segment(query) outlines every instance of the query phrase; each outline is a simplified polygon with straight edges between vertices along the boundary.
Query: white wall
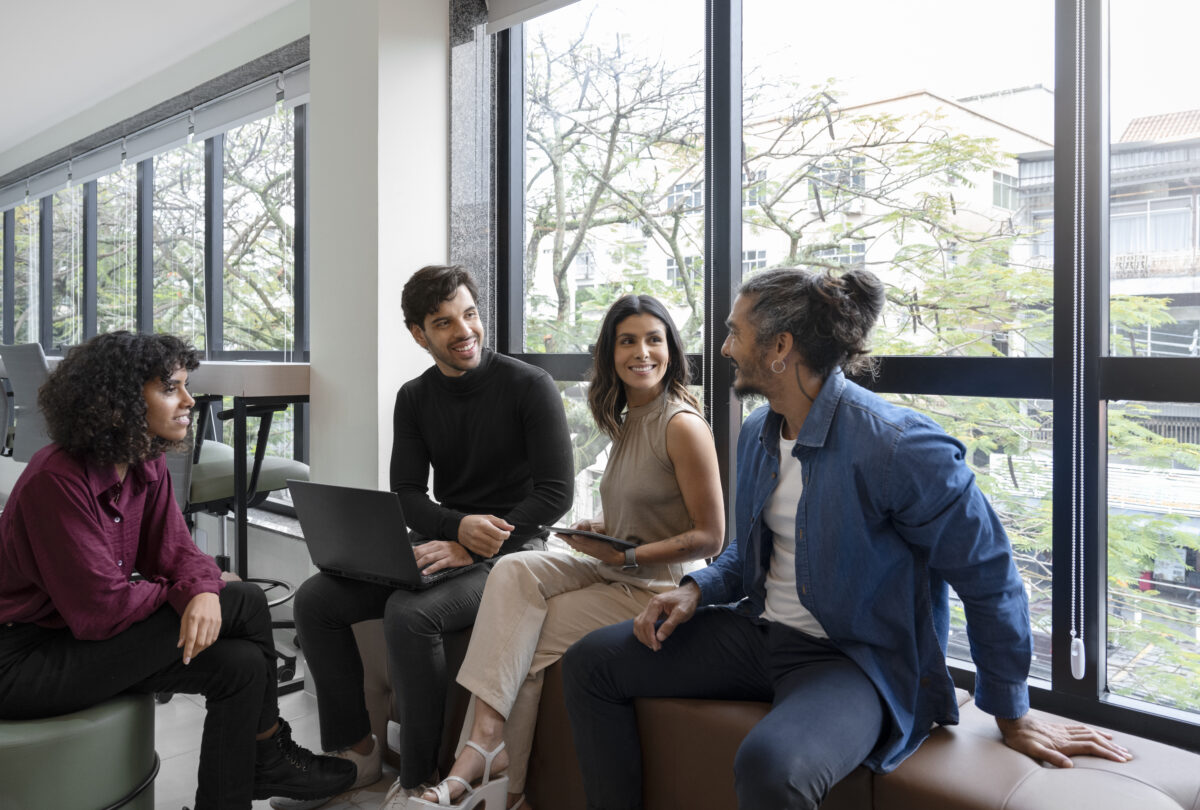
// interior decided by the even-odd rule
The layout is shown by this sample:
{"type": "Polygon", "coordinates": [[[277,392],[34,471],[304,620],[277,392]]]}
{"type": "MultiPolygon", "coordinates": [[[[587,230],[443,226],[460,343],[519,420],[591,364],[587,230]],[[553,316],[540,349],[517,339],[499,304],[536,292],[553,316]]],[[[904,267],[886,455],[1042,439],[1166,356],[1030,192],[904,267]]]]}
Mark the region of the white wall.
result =
{"type": "Polygon", "coordinates": [[[396,389],[431,364],[404,328],[399,302],[402,284],[419,266],[446,261],[448,254],[448,8],[445,0],[357,0],[353,3],[313,0],[310,45],[311,68],[310,137],[309,143],[312,385],[311,467],[313,480],[386,489],[392,435],[391,420],[396,389]]]}

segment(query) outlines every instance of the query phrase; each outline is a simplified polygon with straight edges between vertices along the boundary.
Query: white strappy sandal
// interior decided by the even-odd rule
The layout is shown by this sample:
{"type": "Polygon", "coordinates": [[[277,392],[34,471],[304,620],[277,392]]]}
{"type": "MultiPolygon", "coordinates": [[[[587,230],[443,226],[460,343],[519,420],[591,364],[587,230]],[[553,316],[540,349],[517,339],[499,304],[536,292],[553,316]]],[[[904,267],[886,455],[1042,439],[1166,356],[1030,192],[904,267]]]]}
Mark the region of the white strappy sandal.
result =
{"type": "Polygon", "coordinates": [[[415,796],[409,799],[408,808],[422,808],[429,810],[448,807],[457,810],[502,810],[506,807],[508,780],[506,775],[491,779],[491,770],[494,759],[506,747],[503,742],[491,751],[486,750],[476,743],[468,740],[465,744],[478,752],[484,759],[483,775],[477,786],[473,786],[461,777],[451,775],[431,789],[437,798],[436,804],[427,800],[420,796],[415,796]],[[452,804],[450,797],[450,782],[457,782],[465,788],[463,792],[458,798],[460,803],[452,804]]]}

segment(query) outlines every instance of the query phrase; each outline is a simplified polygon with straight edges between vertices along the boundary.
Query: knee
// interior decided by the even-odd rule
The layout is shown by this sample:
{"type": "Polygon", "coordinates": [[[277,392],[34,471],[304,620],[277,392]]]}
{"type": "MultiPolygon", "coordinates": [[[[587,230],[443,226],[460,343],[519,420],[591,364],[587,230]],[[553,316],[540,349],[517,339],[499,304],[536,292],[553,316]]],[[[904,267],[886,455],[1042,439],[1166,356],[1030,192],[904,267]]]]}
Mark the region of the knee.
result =
{"type": "Polygon", "coordinates": [[[270,663],[259,646],[242,639],[220,639],[200,655],[210,656],[210,675],[208,685],[200,691],[208,698],[218,699],[248,690],[256,694],[263,693],[270,675],[270,663]]]}
{"type": "Polygon", "coordinates": [[[616,657],[616,648],[611,637],[612,626],[591,632],[572,644],[563,655],[563,683],[566,700],[570,703],[593,691],[603,691],[603,686],[609,682],[609,665],[616,657]]]}
{"type": "Polygon", "coordinates": [[[795,808],[799,810],[816,810],[831,785],[817,773],[812,773],[794,747],[786,742],[752,730],[737,751],[734,764],[735,787],[740,810],[777,810],[781,808],[795,808]]]}
{"type": "Polygon", "coordinates": [[[429,638],[442,635],[444,631],[444,622],[440,614],[436,611],[426,609],[419,601],[409,598],[407,592],[399,591],[386,602],[383,618],[385,637],[390,641],[398,639],[429,638]]]}

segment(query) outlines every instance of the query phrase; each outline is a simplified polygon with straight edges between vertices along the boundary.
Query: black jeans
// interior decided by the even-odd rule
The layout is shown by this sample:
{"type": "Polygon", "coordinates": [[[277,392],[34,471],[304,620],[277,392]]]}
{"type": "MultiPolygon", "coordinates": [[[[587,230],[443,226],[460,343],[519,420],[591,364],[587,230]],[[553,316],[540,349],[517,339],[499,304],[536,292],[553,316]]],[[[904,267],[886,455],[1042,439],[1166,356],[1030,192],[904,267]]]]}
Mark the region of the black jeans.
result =
{"type": "Polygon", "coordinates": [[[178,643],[181,617],[168,605],[111,638],[101,641],[79,641],[66,629],[45,629],[32,624],[0,625],[0,719],[29,719],[63,714],[86,708],[125,692],[173,692],[205,695],[207,710],[201,744],[196,809],[244,810],[251,807],[255,762],[255,734],[269,729],[278,719],[276,664],[268,607],[260,586],[236,582],[226,584],[220,595],[222,622],[219,640],[184,666],[178,643]]]}
{"type": "Polygon", "coordinates": [[[320,573],[307,580],[297,591],[294,614],[297,632],[317,694],[323,750],[330,751],[346,748],[370,734],[370,724],[365,703],[363,666],[351,626],[360,621],[383,618],[390,679],[401,727],[401,785],[413,788],[429,777],[437,766],[448,684],[457,673],[448,671],[442,635],[473,625],[484,586],[494,560],[486,560],[464,573],[422,591],[411,591],[320,573]]]}
{"type": "Polygon", "coordinates": [[[830,643],[778,624],[743,616],[726,607],[701,608],[691,620],[677,627],[658,652],[652,652],[633,637],[631,621],[594,631],[569,648],[564,658],[564,691],[590,809],[629,810],[642,807],[641,750],[632,698],[639,696],[771,701],[772,708],[744,739],[732,764],[740,810],[783,810],[787,808],[816,808],[830,788],[867,758],[886,726],[882,700],[864,672],[830,643]]]}

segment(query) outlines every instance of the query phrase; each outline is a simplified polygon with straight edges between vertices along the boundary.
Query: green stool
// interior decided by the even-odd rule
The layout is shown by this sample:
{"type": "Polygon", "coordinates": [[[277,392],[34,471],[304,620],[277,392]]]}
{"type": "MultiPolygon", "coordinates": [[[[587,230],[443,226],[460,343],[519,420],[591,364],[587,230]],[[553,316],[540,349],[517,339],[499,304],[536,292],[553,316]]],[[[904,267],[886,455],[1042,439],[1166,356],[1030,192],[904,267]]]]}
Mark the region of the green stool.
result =
{"type": "Polygon", "coordinates": [[[152,695],[123,695],[76,713],[34,720],[0,722],[0,810],[107,810],[122,807],[132,810],[154,810],[153,782],[159,770],[159,760],[154,748],[154,705],[152,695]]]}

